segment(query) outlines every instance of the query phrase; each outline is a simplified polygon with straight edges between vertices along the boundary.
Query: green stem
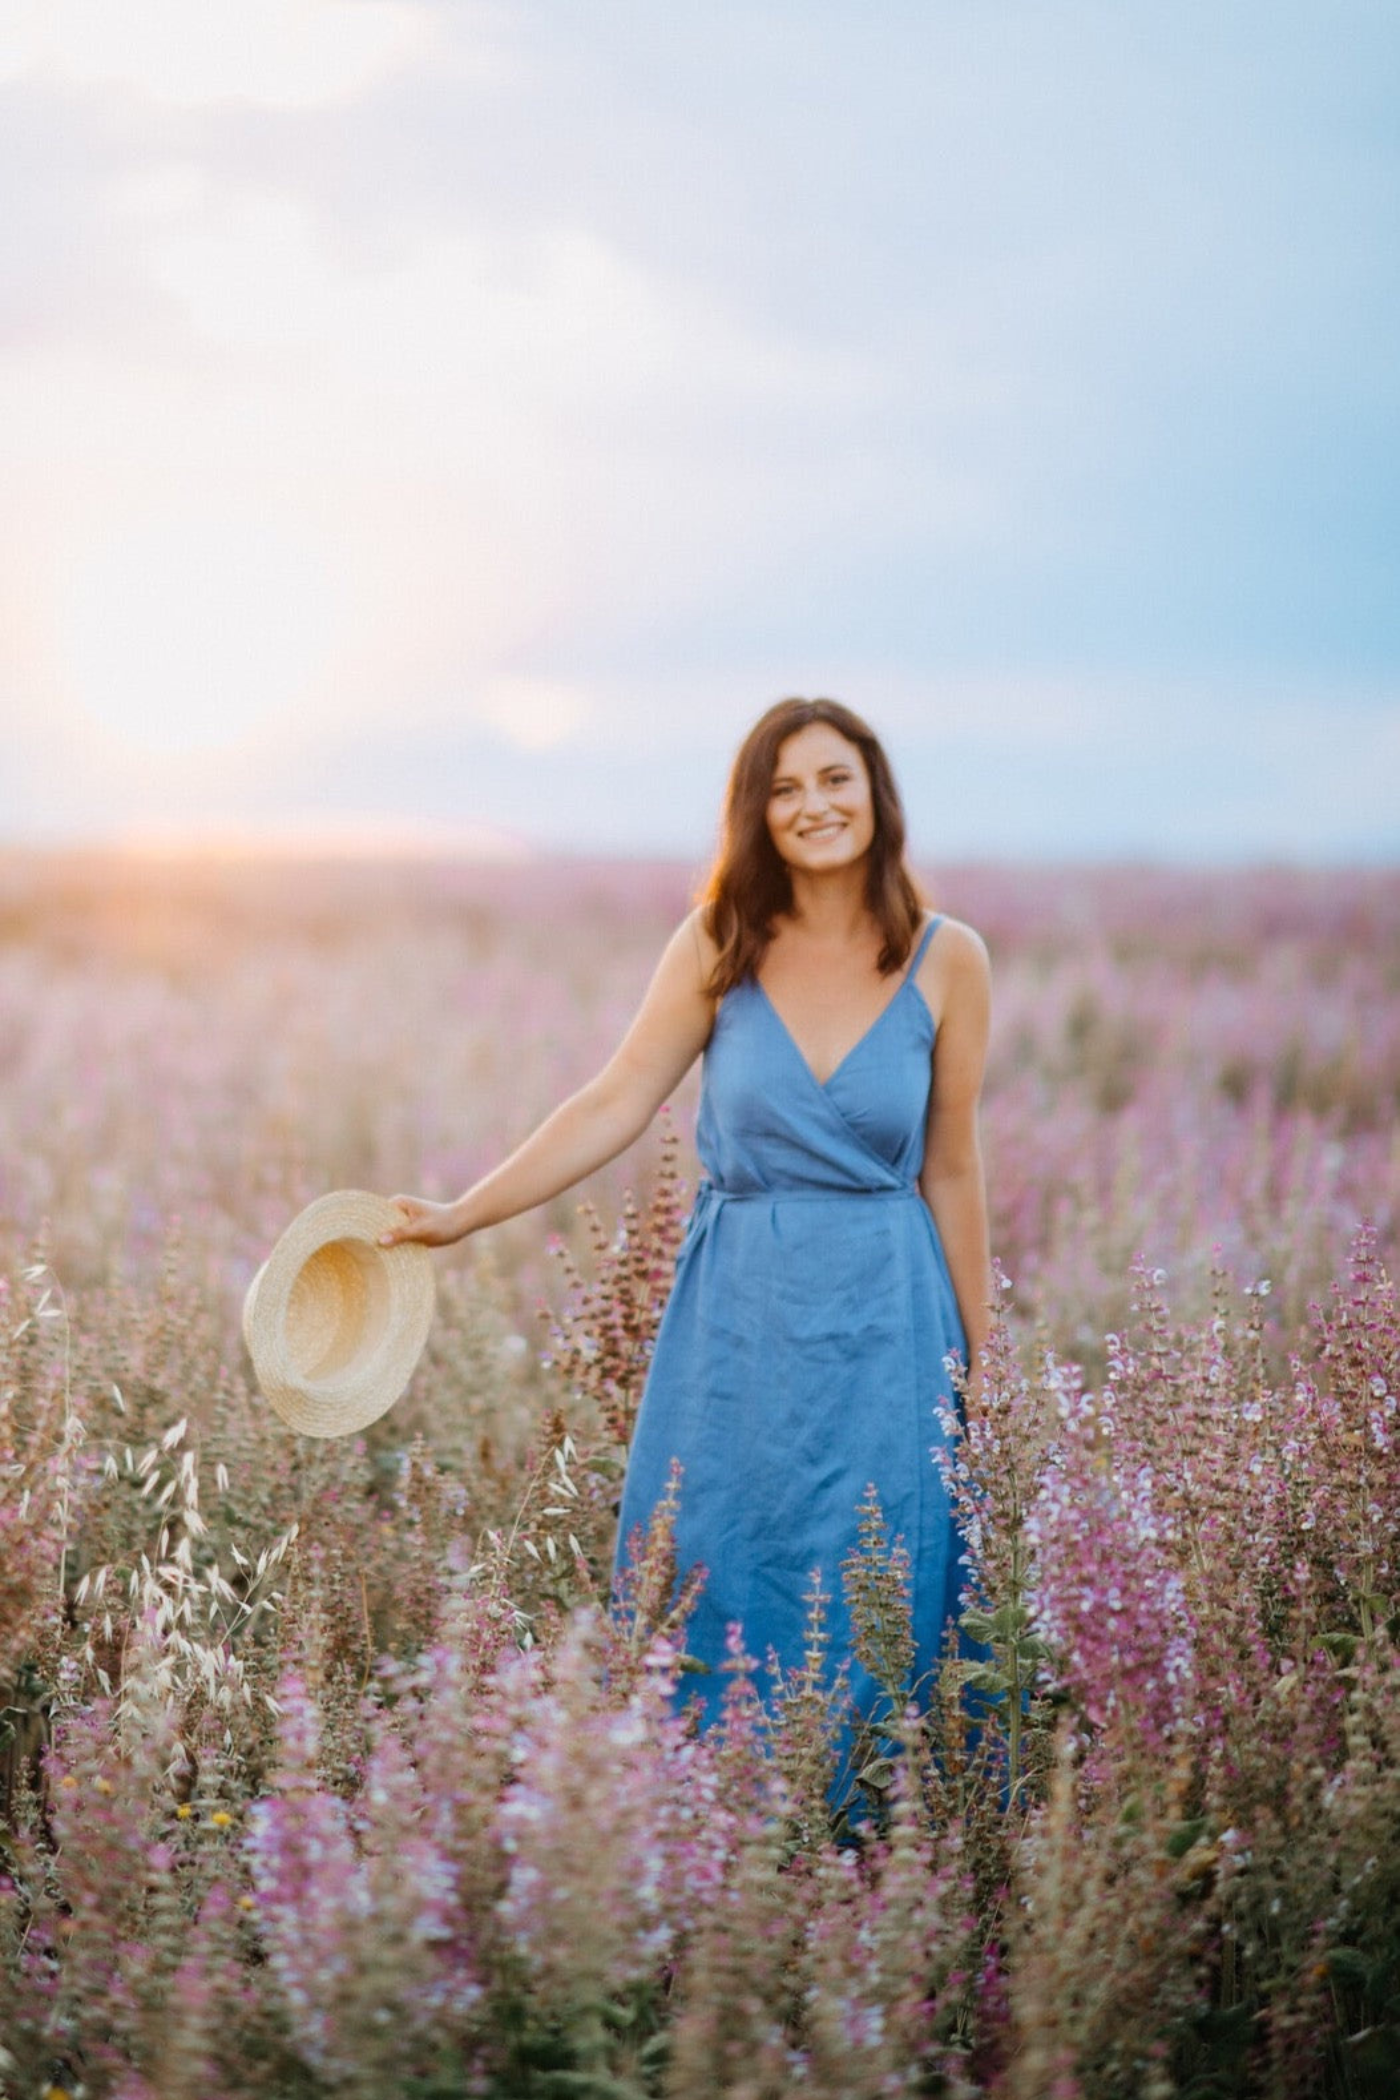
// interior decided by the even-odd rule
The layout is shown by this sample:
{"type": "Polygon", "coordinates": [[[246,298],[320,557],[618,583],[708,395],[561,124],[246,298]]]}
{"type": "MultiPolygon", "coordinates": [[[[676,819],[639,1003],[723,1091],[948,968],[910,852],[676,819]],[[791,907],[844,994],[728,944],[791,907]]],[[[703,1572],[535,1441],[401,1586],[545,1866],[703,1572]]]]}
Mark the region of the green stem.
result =
{"type": "Polygon", "coordinates": [[[1012,1579],[1013,1629],[1010,1640],[1010,1660],[1007,1674],[1009,1687],[1008,1744],[1008,1801],[1014,1801],[1019,1783],[1021,1738],[1021,1699],[1019,1637],[1020,1609],[1022,1590],[1022,1540],[1018,1529],[1012,1540],[1012,1579]]]}
{"type": "Polygon", "coordinates": [[[1369,1649],[1373,1641],[1375,1632],[1375,1623],[1370,1601],[1374,1580],[1373,1564],[1369,1555],[1363,1564],[1361,1593],[1359,1600],[1360,1615],[1364,1642],[1369,1649]]]}

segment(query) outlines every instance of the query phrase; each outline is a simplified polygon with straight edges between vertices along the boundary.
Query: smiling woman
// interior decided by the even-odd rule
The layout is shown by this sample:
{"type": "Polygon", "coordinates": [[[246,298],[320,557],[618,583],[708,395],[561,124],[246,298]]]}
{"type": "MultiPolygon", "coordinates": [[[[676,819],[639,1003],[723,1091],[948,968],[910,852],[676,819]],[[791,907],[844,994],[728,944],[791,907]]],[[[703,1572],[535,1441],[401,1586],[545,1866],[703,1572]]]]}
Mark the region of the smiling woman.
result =
{"type": "Polygon", "coordinates": [[[269,722],[307,694],[335,643],[341,592],[314,549],[260,520],[202,516],[164,518],[107,538],[74,564],[59,617],[72,694],[99,726],[146,752],[174,754],[224,747],[269,722]]]}
{"type": "MultiPolygon", "coordinates": [[[[447,1246],[555,1197],[635,1141],[696,1059],[703,1059],[696,1143],[703,1170],[635,1423],[619,1513],[617,1580],[622,1599],[642,1595],[658,1562],[641,1541],[660,1508],[677,1569],[704,1572],[688,1628],[686,1688],[710,1721],[722,1712],[734,1625],[780,1684],[829,1667],[827,1688],[840,1711],[846,1675],[862,1727],[872,1731],[927,1688],[958,1609],[963,1545],[933,1445],[947,1442],[959,1364],[974,1373],[988,1328],[991,1280],[977,1116],[988,1030],[988,958],[975,932],[927,908],[905,864],[903,809],[884,748],[862,719],[836,701],[788,699],[767,710],[743,742],[731,772],[717,857],[703,903],[672,935],[635,1020],[606,1066],[454,1204],[398,1197],[403,1219],[379,1243],[447,1246]],[[908,1574],[908,1652],[883,1663],[860,1635],[845,1579],[865,1513],[887,1531],[908,1574]],[[831,1646],[811,1630],[815,1610],[831,1646]]],[[[866,1768],[851,1737],[852,1775],[866,1768]]]]}

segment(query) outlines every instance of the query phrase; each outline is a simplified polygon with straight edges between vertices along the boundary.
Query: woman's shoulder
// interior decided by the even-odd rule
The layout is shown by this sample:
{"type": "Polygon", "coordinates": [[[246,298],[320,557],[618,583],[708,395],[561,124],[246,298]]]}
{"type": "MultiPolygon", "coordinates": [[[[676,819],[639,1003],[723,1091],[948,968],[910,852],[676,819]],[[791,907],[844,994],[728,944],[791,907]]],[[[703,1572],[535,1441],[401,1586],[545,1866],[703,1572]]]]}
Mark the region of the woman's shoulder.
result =
{"type": "Polygon", "coordinates": [[[946,914],[930,911],[925,913],[923,924],[925,929],[931,925],[936,929],[925,958],[936,952],[944,962],[954,967],[985,972],[990,964],[985,940],[969,924],[946,914]]]}
{"type": "Polygon", "coordinates": [[[926,913],[923,925],[935,927],[914,978],[935,1015],[946,1010],[949,1000],[970,994],[984,998],[990,982],[990,963],[985,941],[970,925],[947,914],[926,913]]]}
{"type": "Polygon", "coordinates": [[[719,945],[708,925],[709,915],[705,906],[701,903],[687,913],[675,928],[668,942],[663,958],[663,966],[668,964],[688,977],[693,976],[697,985],[708,992],[719,954],[719,945]]]}

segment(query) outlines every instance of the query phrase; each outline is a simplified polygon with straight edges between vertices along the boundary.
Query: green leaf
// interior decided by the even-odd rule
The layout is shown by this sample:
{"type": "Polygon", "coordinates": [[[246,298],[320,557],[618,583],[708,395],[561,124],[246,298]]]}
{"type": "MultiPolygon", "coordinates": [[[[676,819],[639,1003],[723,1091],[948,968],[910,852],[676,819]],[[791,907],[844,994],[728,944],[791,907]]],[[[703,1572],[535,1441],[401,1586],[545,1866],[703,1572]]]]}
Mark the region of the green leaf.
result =
{"type": "Polygon", "coordinates": [[[979,1607],[970,1607],[963,1612],[959,1624],[968,1636],[984,1644],[1006,1644],[1023,1637],[1030,1622],[1030,1614],[1025,1606],[1017,1603],[1007,1603],[989,1611],[979,1607]]]}
{"type": "Polygon", "coordinates": [[[1209,1818],[1201,1816],[1179,1824],[1172,1830],[1166,1841],[1166,1850],[1169,1857],[1179,1861],[1210,1831],[1209,1818]]]}
{"type": "Polygon", "coordinates": [[[963,1663],[959,1674],[964,1685],[970,1689],[1003,1697],[1009,1689],[1006,1673],[996,1664],[963,1663]]]}
{"type": "Polygon", "coordinates": [[[605,2069],[557,2069],[540,2074],[539,2083],[542,2092],[550,2096],[559,2096],[559,2100],[647,2100],[643,2089],[630,2081],[616,2078],[605,2069]]]}
{"type": "Polygon", "coordinates": [[[960,1627],[969,1637],[985,1644],[991,1641],[994,1628],[994,1616],[983,1609],[969,1607],[961,1614],[960,1627]]]}
{"type": "Polygon", "coordinates": [[[1179,2090],[1181,2100],[1222,2100],[1222,2095],[1239,2091],[1237,2075],[1249,2053],[1254,2034],[1255,2010],[1250,2003],[1232,2006],[1203,2008],[1190,2015],[1186,2028],[1205,2055],[1205,2062],[1179,2090]]]}
{"type": "Polygon", "coordinates": [[[1340,1985],[1365,1990],[1369,1985],[1372,1973],[1371,1963],[1356,1949],[1346,1946],[1337,1946],[1328,1950],[1324,1958],[1329,1976],[1340,1985]]]}
{"type": "Polygon", "coordinates": [[[999,1607],[992,1615],[992,1623],[994,1638],[999,1641],[1010,1641],[1023,1634],[1029,1622],[1029,1613],[1024,1605],[1008,1603],[999,1607]]]}

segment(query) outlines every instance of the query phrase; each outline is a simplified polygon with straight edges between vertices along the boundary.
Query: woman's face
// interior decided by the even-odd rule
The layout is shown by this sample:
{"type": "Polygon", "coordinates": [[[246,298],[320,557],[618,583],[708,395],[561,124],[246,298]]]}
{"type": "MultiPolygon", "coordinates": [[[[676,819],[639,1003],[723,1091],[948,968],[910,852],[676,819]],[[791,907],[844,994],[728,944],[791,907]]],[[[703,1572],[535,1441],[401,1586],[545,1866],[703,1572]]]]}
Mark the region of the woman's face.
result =
{"type": "Polygon", "coordinates": [[[818,873],[851,865],[866,855],[874,839],[875,813],[868,772],[860,749],[826,722],[812,722],[784,740],[778,749],[767,807],[768,830],[778,854],[790,868],[818,873]]]}

